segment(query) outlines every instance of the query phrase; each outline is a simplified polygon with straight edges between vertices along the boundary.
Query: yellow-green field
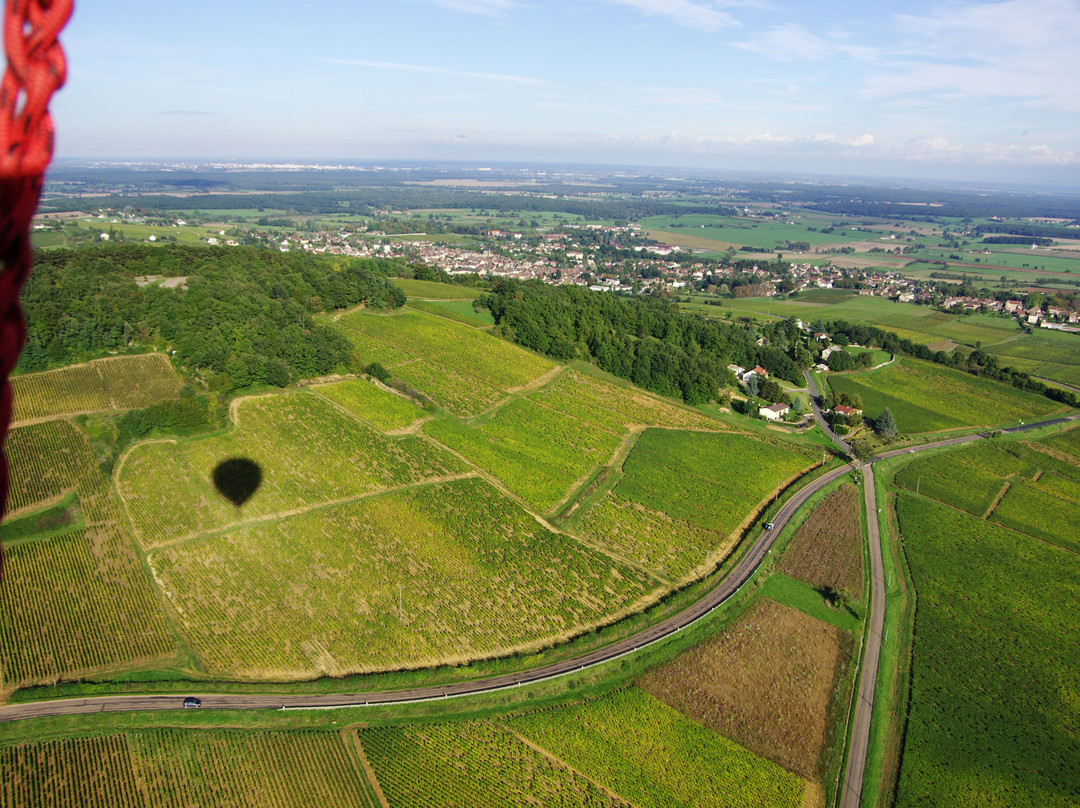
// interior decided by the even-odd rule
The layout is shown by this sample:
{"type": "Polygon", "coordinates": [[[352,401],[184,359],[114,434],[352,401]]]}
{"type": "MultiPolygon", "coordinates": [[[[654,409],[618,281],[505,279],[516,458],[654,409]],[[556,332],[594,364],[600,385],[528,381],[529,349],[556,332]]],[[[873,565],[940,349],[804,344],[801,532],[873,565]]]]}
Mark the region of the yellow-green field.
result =
{"type": "Polygon", "coordinates": [[[175,397],[182,381],[163,353],[110,358],[51,371],[29,374],[11,379],[14,396],[13,425],[44,418],[87,412],[130,409],[147,406],[161,400],[175,397]]]}

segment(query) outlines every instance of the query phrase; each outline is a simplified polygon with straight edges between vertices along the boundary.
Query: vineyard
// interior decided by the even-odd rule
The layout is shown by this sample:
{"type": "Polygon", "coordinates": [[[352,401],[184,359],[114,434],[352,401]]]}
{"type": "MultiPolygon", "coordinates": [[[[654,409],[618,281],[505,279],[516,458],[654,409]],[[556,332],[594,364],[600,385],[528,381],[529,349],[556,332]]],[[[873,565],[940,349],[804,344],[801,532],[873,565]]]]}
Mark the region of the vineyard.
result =
{"type": "Polygon", "coordinates": [[[64,491],[76,491],[86,527],[47,539],[27,540],[5,549],[4,575],[0,584],[0,669],[5,687],[17,686],[104,667],[162,658],[174,650],[154,592],[125,535],[117,508],[84,437],[68,422],[59,420],[13,429],[6,444],[13,482],[12,506],[27,511],[46,505],[64,491]]]}
{"type": "Polygon", "coordinates": [[[433,300],[429,301],[410,299],[407,304],[410,308],[445,317],[476,327],[489,327],[495,324],[494,319],[490,312],[485,309],[476,310],[470,301],[452,300],[433,300]]]}
{"type": "Polygon", "coordinates": [[[316,805],[331,808],[379,808],[373,792],[341,734],[318,733],[201,731],[164,729],[0,747],[0,806],[27,808],[51,806],[84,806],[90,808],[180,808],[197,805],[232,808],[274,805],[316,805]]]}
{"type": "MultiPolygon", "coordinates": [[[[482,294],[480,290],[472,287],[422,280],[399,278],[394,278],[392,283],[404,291],[409,298],[440,300],[451,300],[474,299],[482,294]]],[[[410,304],[414,301],[410,300],[410,304]]]]}
{"type": "Polygon", "coordinates": [[[366,730],[361,733],[362,742],[390,805],[412,808],[442,808],[446,806],[467,805],[471,808],[502,808],[506,806],[537,806],[597,808],[628,805],[606,794],[584,777],[550,757],[536,750],[507,730],[485,722],[460,724],[436,724],[366,730]]]}
{"type": "Polygon", "coordinates": [[[151,442],[135,446],[118,467],[115,482],[140,542],[147,548],[161,546],[177,539],[223,529],[253,518],[279,515],[458,473],[465,469],[460,462],[417,437],[390,439],[358,422],[313,393],[299,392],[243,400],[233,411],[237,426],[225,434],[183,442],[151,442]],[[216,466],[229,458],[246,458],[261,468],[262,485],[240,509],[217,492],[211,479],[216,466]]]}
{"type": "Polygon", "coordinates": [[[527,384],[555,367],[550,361],[481,331],[415,310],[408,310],[394,315],[376,315],[358,311],[342,318],[337,325],[360,353],[365,363],[378,362],[390,369],[393,374],[418,389],[457,416],[471,416],[485,410],[512,390],[527,384]]]}
{"type": "Polygon", "coordinates": [[[740,434],[709,434],[650,429],[644,432],[624,464],[625,475],[614,489],[614,494],[697,527],[725,536],[733,533],[756,504],[775,495],[779,485],[821,461],[817,449],[795,444],[772,442],[740,434]]]}
{"type": "Polygon", "coordinates": [[[129,409],[146,406],[177,395],[181,382],[180,378],[164,354],[154,353],[105,359],[51,371],[29,374],[12,379],[14,399],[12,424],[39,419],[85,412],[129,409]]]}
{"type": "Polygon", "coordinates": [[[423,410],[411,400],[383,389],[374,383],[360,380],[355,380],[323,385],[319,385],[313,388],[317,393],[330,399],[381,431],[388,432],[405,428],[423,414],[423,410]]]}
{"type": "Polygon", "coordinates": [[[1080,579],[1074,553],[1037,541],[1026,540],[1009,530],[911,494],[898,496],[898,515],[919,604],[914,637],[913,685],[896,805],[1026,805],[1064,808],[1080,804],[1080,780],[1076,776],[1076,761],[1080,760],[1080,707],[1076,679],[1076,652],[1080,639],[1074,608],[1080,593],[1080,579]]]}
{"type": "Polygon", "coordinates": [[[1080,523],[1080,464],[1062,450],[1071,447],[1077,429],[1037,442],[1012,442],[996,445],[983,443],[944,455],[920,459],[905,466],[894,476],[897,485],[975,515],[1067,549],[1080,550],[1075,526],[1080,523]]]}
{"type": "Polygon", "coordinates": [[[672,582],[679,582],[699,577],[730,552],[735,542],[734,538],[672,518],[665,513],[614,495],[610,495],[587,511],[581,522],[581,533],[596,545],[643,568],[651,571],[672,582]]]}
{"type": "Polygon", "coordinates": [[[801,525],[784,551],[778,570],[819,589],[827,587],[838,593],[843,592],[856,600],[862,600],[864,578],[860,491],[855,485],[845,484],[827,496],[801,525]]]}
{"type": "Polygon", "coordinates": [[[891,411],[902,434],[914,434],[974,426],[1015,425],[1021,420],[1032,421],[1062,410],[1061,406],[1039,395],[1020,391],[1007,385],[975,377],[960,371],[906,357],[885,368],[867,373],[829,374],[828,384],[836,393],[845,392],[861,396],[864,413],[874,419],[887,406],[891,411]]]}
{"type": "Polygon", "coordinates": [[[541,511],[546,511],[564,497],[573,483],[597,465],[607,461],[623,438],[623,434],[606,430],[550,408],[522,399],[514,399],[485,422],[475,427],[467,427],[448,420],[433,421],[425,426],[425,432],[463,455],[489,473],[497,477],[512,491],[541,511]]]}
{"type": "Polygon", "coordinates": [[[180,544],[151,553],[149,560],[196,652],[210,669],[252,676],[297,677],[451,663],[552,644],[617,617],[619,613],[658,595],[659,583],[563,535],[551,533],[483,481],[473,478],[373,497],[180,544]]]}
{"type": "Polygon", "coordinates": [[[638,687],[702,725],[731,738],[748,749],[810,780],[822,776],[827,741],[836,741],[828,735],[828,721],[835,688],[855,647],[851,635],[791,608],[762,597],[750,609],[720,633],[649,672],[638,683],[638,687]]]}
{"type": "Polygon", "coordinates": [[[562,760],[588,778],[642,808],[671,808],[675,806],[753,806],[757,808],[800,807],[806,786],[805,781],[770,762],[756,756],[641,691],[631,688],[585,704],[526,715],[506,721],[508,727],[562,760]]]}

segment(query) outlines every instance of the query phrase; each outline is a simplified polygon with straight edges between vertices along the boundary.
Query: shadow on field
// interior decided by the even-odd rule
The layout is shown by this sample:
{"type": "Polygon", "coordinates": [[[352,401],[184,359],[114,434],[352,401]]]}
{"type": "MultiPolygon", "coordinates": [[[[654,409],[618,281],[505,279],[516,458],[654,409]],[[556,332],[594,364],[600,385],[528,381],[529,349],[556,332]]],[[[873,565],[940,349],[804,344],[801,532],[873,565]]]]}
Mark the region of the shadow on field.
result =
{"type": "Polygon", "coordinates": [[[262,481],[262,471],[258,464],[247,458],[231,458],[222,462],[215,468],[212,476],[214,484],[218,491],[238,508],[244,504],[254,493],[259,487],[262,481]]]}

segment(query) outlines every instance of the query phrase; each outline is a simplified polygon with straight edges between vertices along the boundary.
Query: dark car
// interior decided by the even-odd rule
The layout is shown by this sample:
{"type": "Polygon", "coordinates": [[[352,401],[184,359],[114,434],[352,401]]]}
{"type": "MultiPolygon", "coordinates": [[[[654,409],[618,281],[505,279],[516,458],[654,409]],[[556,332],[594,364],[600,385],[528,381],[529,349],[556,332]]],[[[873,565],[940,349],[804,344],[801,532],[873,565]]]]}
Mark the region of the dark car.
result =
{"type": "Polygon", "coordinates": [[[765,525],[765,531],[769,531],[773,530],[774,526],[775,525],[771,522],[767,522],[765,525]]]}
{"type": "Polygon", "coordinates": [[[201,699],[194,697],[187,697],[184,699],[183,706],[186,708],[197,708],[201,706],[201,699]]]}

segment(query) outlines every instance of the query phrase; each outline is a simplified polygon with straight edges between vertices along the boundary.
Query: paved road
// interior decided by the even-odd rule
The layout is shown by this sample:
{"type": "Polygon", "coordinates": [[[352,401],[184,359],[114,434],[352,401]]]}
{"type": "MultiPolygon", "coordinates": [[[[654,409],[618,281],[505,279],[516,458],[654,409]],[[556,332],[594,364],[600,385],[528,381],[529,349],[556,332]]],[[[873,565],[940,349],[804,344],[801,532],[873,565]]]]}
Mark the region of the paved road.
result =
{"type": "Polygon", "coordinates": [[[875,486],[872,465],[867,465],[863,467],[864,497],[867,519],[871,567],[871,606],[868,630],[863,646],[864,650],[860,665],[862,673],[850,737],[841,808],[857,808],[860,804],[869,742],[875,690],[876,686],[885,616],[885,585],[875,486]]]}
{"type": "MultiPolygon", "coordinates": [[[[281,694],[196,693],[205,708],[228,709],[304,709],[430,701],[507,689],[570,674],[630,653],[675,634],[713,611],[733,595],[751,576],[769,552],[776,537],[797,510],[817,491],[852,470],[852,465],[845,465],[826,473],[800,490],[783,505],[773,519],[774,529],[758,535],[745,555],[723,579],[697,602],[664,621],[612,645],[560,662],[521,672],[451,684],[399,690],[342,694],[281,694]]],[[[0,705],[0,722],[55,715],[179,709],[183,696],[174,694],[138,694],[55,700],[18,704],[0,705]]],[[[872,669],[875,677],[881,636],[871,631],[864,646],[863,671],[872,669]],[[868,655],[871,645],[878,645],[872,660],[868,655]]],[[[871,687],[869,699],[859,698],[854,721],[868,739],[872,694],[871,687]],[[858,716],[863,709],[867,716],[858,716]]],[[[977,435],[886,453],[883,457],[979,439],[977,435]]],[[[872,575],[872,621],[875,608],[884,608],[884,587],[878,583],[878,576],[872,575]]],[[[877,521],[871,517],[872,532],[871,547],[876,546],[880,564],[880,542],[876,539],[877,521]]],[[[1021,430],[1080,418],[1074,416],[1037,424],[1024,425],[1021,430]]],[[[852,754],[858,748],[865,748],[865,742],[853,739],[851,757],[859,756],[865,762],[865,750],[859,755],[852,754]]],[[[867,513],[876,517],[876,506],[871,506],[867,513]]],[[[872,491],[873,485],[868,481],[866,489],[872,491]]]]}
{"type": "MultiPolygon", "coordinates": [[[[698,601],[681,612],[620,642],[570,659],[526,671],[471,681],[402,690],[345,694],[276,695],[223,693],[196,694],[205,708],[240,709],[281,708],[321,708],[398,703],[433,700],[477,694],[515,687],[565,675],[620,657],[675,634],[710,613],[734,594],[751,576],[769,552],[776,537],[793,514],[817,491],[852,470],[852,466],[846,465],[822,475],[799,491],[784,504],[773,519],[774,529],[759,534],[743,557],[727,575],[698,601]]],[[[63,715],[98,712],[176,709],[181,706],[182,695],[154,695],[146,694],[67,699],[0,706],[0,722],[50,715],[63,715]]]]}
{"type": "Polygon", "coordinates": [[[815,382],[809,371],[804,369],[803,373],[810,395],[810,402],[815,419],[818,425],[834,444],[846,455],[851,455],[851,446],[838,436],[831,428],[824,418],[819,405],[820,395],[815,382]]]}

